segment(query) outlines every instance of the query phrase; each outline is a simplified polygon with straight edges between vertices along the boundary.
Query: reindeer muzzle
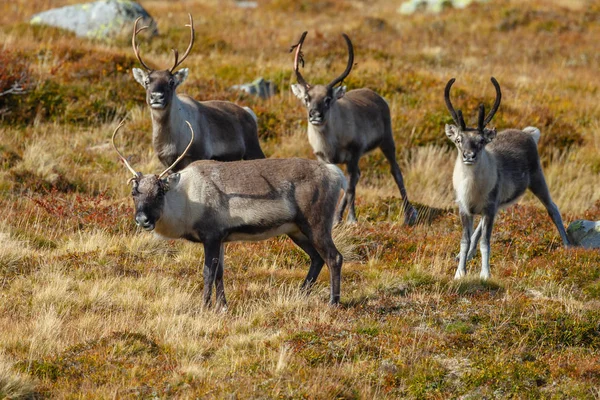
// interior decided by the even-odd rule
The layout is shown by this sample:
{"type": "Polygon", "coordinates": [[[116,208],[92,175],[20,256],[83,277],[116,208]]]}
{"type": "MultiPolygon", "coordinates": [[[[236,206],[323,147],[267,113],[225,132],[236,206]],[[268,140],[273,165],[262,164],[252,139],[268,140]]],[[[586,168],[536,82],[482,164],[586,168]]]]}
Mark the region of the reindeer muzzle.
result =
{"type": "Polygon", "coordinates": [[[477,161],[477,157],[476,153],[470,152],[463,152],[462,154],[462,158],[463,164],[468,165],[472,165],[477,161]]]}
{"type": "Polygon", "coordinates": [[[150,94],[150,107],[154,109],[164,109],[166,106],[166,100],[164,94],[160,92],[154,92],[150,94]]]}
{"type": "Polygon", "coordinates": [[[155,229],[155,224],[149,221],[148,217],[144,214],[139,213],[135,217],[136,225],[147,231],[151,231],[155,229]]]}

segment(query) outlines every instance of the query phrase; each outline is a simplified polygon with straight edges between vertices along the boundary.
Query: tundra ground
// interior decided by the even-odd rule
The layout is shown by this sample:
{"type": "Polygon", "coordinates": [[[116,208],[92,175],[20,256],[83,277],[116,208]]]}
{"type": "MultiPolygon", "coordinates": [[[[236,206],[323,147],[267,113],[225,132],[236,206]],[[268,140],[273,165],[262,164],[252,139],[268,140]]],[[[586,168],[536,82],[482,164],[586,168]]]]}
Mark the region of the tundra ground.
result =
{"type": "Polygon", "coordinates": [[[304,76],[312,82],[327,82],[344,69],[347,50],[340,34],[345,31],[354,41],[356,67],[345,82],[349,89],[367,86],[381,93],[390,103],[399,159],[410,198],[419,207],[422,222],[414,227],[402,227],[401,201],[383,155],[378,150],[363,158],[357,196],[359,225],[335,229],[336,241],[344,256],[341,307],[328,307],[328,273],[324,269],[315,291],[306,297],[297,290],[308,269],[308,258],[286,238],[227,245],[225,279],[230,308],[224,314],[202,308],[202,246],[180,241],[161,241],[135,227],[126,172],[109,145],[110,134],[123,116],[128,119],[121,146],[137,169],[148,173],[162,170],[151,148],[150,119],[142,88],[132,79],[131,68],[137,65],[127,34],[109,44],[77,38],[65,31],[27,25],[32,13],[76,1],[17,0],[0,5],[0,92],[20,78],[28,93],[0,98],[0,398],[413,398],[418,399],[477,398],[600,398],[600,252],[564,247],[542,205],[531,194],[499,215],[492,240],[492,281],[478,281],[480,259],[470,262],[468,279],[453,281],[461,230],[453,199],[451,176],[456,154],[442,127],[452,121],[443,103],[443,87],[449,78],[457,77],[452,99],[472,125],[480,101],[489,107],[495,96],[489,77],[496,76],[503,90],[503,102],[492,124],[498,128],[536,126],[542,131],[540,151],[549,188],[566,224],[578,218],[600,220],[600,52],[600,6],[597,2],[499,0],[433,15],[402,16],[395,11],[401,2],[259,0],[257,9],[238,9],[233,1],[140,2],[157,20],[161,36],[139,38],[145,61],[162,69],[172,64],[170,48],[187,46],[187,13],[194,15],[197,43],[183,66],[190,68],[190,77],[178,90],[200,99],[228,99],[253,108],[258,115],[261,144],[268,157],[313,157],[306,138],[305,110],[288,89],[294,78],[289,47],[307,29],[304,76]],[[275,82],[280,87],[275,97],[264,101],[226,88],[260,76],[275,82]]]}

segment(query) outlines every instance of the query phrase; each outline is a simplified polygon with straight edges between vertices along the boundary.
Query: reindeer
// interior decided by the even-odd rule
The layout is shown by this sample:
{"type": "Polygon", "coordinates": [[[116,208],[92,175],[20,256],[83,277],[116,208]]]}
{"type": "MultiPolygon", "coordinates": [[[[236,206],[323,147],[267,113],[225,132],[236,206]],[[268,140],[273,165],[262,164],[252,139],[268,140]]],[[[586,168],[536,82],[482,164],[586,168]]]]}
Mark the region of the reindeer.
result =
{"type": "Polygon", "coordinates": [[[173,49],[175,61],[171,69],[156,71],[147,66],[140,56],[139,47],[136,43],[136,36],[149,26],[137,27],[141,17],[135,20],[132,37],[132,46],[136,57],[145,70],[133,67],[133,75],[136,81],[142,85],[146,92],[146,100],[151,112],[153,131],[152,142],[159,159],[165,166],[172,165],[187,145],[187,128],[184,121],[190,121],[193,127],[199,134],[185,158],[174,167],[174,171],[182,169],[194,160],[209,159],[224,161],[264,158],[257,135],[257,116],[248,108],[243,108],[227,101],[197,101],[189,96],[176,93],[176,89],[188,77],[188,69],[184,68],[174,72],[177,67],[187,58],[193,46],[195,33],[191,15],[189,15],[190,41],[187,49],[180,60],[177,49],[173,49]]]}
{"type": "Polygon", "coordinates": [[[346,70],[338,77],[326,85],[309,85],[299,71],[299,63],[305,65],[301,48],[308,32],[304,32],[298,43],[291,48],[290,53],[295,47],[294,70],[299,84],[291,84],[291,89],[295,96],[302,101],[308,112],[308,140],[317,158],[326,163],[344,163],[350,176],[350,182],[336,216],[336,222],[341,221],[345,208],[349,206],[347,222],[356,224],[355,203],[355,189],[360,176],[359,161],[363,154],[379,147],[390,164],[392,175],[399,189],[403,200],[405,223],[411,225],[417,223],[417,212],[410,203],[406,192],[401,171],[396,160],[395,147],[392,130],[389,106],[383,98],[371,90],[366,88],[352,90],[347,93],[343,81],[349,74],[353,66],[354,55],[352,43],[347,35],[343,34],[349,53],[346,70]]]}
{"type": "Polygon", "coordinates": [[[569,243],[558,208],[552,201],[542,170],[537,147],[541,134],[538,128],[528,127],[522,130],[508,129],[497,133],[495,128],[490,129],[486,128],[499,108],[501,100],[501,89],[496,79],[492,77],[491,81],[496,91],[496,99],[490,112],[486,117],[484,104],[479,105],[478,128],[467,127],[461,111],[455,111],[450,99],[450,91],[455,79],[449,79],[445,89],[445,103],[456,125],[445,125],[445,134],[456,146],[458,153],[453,174],[453,184],[456,195],[463,231],[460,247],[459,262],[455,275],[456,280],[466,275],[466,262],[472,258],[476,252],[476,246],[481,238],[480,247],[482,259],[480,279],[490,279],[490,239],[495,218],[499,209],[506,207],[513,203],[528,189],[541,201],[559,232],[565,247],[569,243]],[[481,221],[473,233],[473,216],[476,214],[482,215],[481,221]]]}
{"type": "Polygon", "coordinates": [[[339,304],[342,256],[336,248],[332,238],[332,227],[334,213],[341,189],[346,189],[346,181],[343,172],[335,166],[305,159],[266,159],[245,161],[221,162],[209,160],[197,161],[174,173],[167,175],[191,148],[194,136],[192,125],[187,123],[192,136],[184,152],[164,171],[158,175],[137,173],[117,148],[113,140],[124,121],[113,132],[112,141],[114,149],[133,176],[127,183],[132,183],[132,195],[135,207],[135,220],[138,226],[170,239],[182,238],[194,242],[201,242],[204,246],[204,304],[210,307],[213,283],[216,288],[217,303],[221,306],[226,305],[223,277],[224,243],[234,241],[253,241],[262,240],[278,235],[287,234],[295,244],[307,253],[311,261],[308,273],[301,287],[306,291],[312,287],[325,262],[329,268],[331,289],[330,304],[339,304]]]}

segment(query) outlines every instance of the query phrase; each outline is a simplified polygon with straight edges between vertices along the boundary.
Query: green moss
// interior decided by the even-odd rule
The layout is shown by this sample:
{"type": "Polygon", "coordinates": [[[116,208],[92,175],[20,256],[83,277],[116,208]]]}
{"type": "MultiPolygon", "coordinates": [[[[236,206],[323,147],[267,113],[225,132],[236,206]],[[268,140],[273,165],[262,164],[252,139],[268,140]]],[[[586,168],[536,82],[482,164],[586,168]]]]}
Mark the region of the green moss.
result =
{"type": "Polygon", "coordinates": [[[454,322],[449,323],[445,326],[444,330],[449,333],[470,334],[474,332],[474,326],[471,324],[467,322],[461,321],[456,321],[454,322]]]}
{"type": "Polygon", "coordinates": [[[407,375],[407,390],[410,395],[415,398],[434,398],[439,396],[444,393],[447,386],[446,377],[446,369],[439,363],[430,359],[426,359],[413,366],[411,366],[410,371],[406,371],[407,375]]]}

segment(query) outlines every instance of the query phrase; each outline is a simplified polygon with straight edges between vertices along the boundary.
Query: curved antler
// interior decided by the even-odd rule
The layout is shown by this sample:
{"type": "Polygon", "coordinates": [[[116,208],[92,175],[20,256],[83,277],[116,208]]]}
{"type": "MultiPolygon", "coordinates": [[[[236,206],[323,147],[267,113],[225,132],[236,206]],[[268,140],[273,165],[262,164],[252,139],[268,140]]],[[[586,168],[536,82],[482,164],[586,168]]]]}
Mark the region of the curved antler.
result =
{"type": "Polygon", "coordinates": [[[185,26],[190,27],[190,32],[191,36],[190,41],[188,47],[185,52],[181,59],[182,60],[178,60],[178,52],[176,49],[172,49],[173,52],[175,57],[175,61],[173,66],[170,70],[171,73],[186,59],[190,52],[192,48],[194,41],[195,36],[195,32],[193,24],[193,20],[191,14],[188,13],[190,23],[185,25],[185,26]]]}
{"type": "Polygon", "coordinates": [[[194,132],[192,127],[190,123],[186,120],[185,122],[186,122],[190,129],[191,133],[191,139],[189,143],[183,153],[165,170],[160,174],[158,178],[160,179],[176,165],[182,159],[183,159],[191,146],[193,142],[194,138],[194,132]]]}
{"type": "Polygon", "coordinates": [[[464,130],[466,127],[462,113],[462,111],[455,111],[450,99],[450,92],[451,88],[455,81],[454,77],[447,82],[444,93],[445,102],[448,109],[455,123],[464,130]]]}
{"type": "Polygon", "coordinates": [[[139,53],[139,45],[136,44],[136,37],[138,33],[144,30],[149,28],[149,26],[144,26],[138,29],[137,27],[139,20],[144,18],[140,16],[135,20],[133,29],[132,40],[132,46],[136,57],[142,66],[148,71],[152,71],[152,69],[145,64],[141,57],[139,53]]]}
{"type": "Polygon", "coordinates": [[[290,51],[291,53],[296,47],[296,51],[294,61],[294,70],[296,74],[297,81],[306,88],[309,88],[310,86],[303,77],[299,70],[299,63],[301,63],[303,67],[304,65],[303,53],[301,51],[302,46],[308,32],[303,32],[299,41],[296,45],[291,46],[290,51]]]}
{"type": "Polygon", "coordinates": [[[486,125],[484,121],[485,111],[485,107],[483,103],[479,105],[478,124],[478,131],[482,133],[485,126],[486,125]]]}
{"type": "Polygon", "coordinates": [[[122,120],[113,133],[111,142],[113,147],[119,156],[121,160],[132,174],[137,178],[137,177],[141,176],[141,173],[135,171],[131,166],[126,159],[118,149],[116,146],[114,141],[117,134],[120,128],[125,125],[125,120],[122,120]]]}
{"type": "Polygon", "coordinates": [[[342,74],[327,85],[328,88],[331,88],[337,84],[341,82],[348,76],[352,69],[354,62],[354,57],[353,46],[351,41],[349,37],[344,33],[342,35],[346,41],[348,48],[349,54],[347,66],[345,70],[342,74]]]}
{"type": "Polygon", "coordinates": [[[484,127],[491,121],[498,109],[500,105],[502,94],[501,95],[501,90],[499,84],[495,78],[491,76],[491,81],[494,86],[496,90],[496,98],[493,106],[490,112],[483,122],[483,127],[484,127]]]}

